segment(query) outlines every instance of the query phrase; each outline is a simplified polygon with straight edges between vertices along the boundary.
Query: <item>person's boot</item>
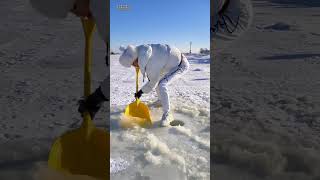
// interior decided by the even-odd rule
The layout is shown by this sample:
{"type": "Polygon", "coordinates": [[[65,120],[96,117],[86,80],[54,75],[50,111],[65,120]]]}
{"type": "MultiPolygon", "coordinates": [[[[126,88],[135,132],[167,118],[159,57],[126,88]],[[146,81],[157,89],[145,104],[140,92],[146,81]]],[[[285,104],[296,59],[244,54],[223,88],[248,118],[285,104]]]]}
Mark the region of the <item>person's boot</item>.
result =
{"type": "Polygon", "coordinates": [[[170,123],[174,120],[172,114],[169,112],[165,112],[165,114],[164,112],[160,122],[160,126],[166,127],[170,126],[170,123]]]}

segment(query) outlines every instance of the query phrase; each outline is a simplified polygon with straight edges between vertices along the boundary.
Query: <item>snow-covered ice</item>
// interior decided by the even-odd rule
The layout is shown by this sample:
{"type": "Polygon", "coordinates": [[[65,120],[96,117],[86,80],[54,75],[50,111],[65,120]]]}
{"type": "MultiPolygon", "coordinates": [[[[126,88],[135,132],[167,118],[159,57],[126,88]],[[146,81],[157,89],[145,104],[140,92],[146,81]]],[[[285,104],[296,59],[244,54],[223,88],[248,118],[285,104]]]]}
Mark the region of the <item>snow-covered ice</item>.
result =
{"type": "Polygon", "coordinates": [[[212,158],[212,165],[216,179],[237,180],[241,179],[252,180],[309,180],[319,178],[320,174],[320,129],[319,60],[320,39],[317,34],[320,30],[319,22],[320,2],[313,0],[306,1],[300,0],[253,0],[254,19],[251,28],[236,41],[223,51],[213,56],[213,70],[214,78],[211,97],[212,101],[211,111],[214,127],[212,127],[214,140],[212,158]]]}
{"type": "MultiPolygon", "coordinates": [[[[210,119],[209,115],[210,97],[210,71],[209,56],[196,54],[186,55],[190,63],[190,70],[181,78],[173,82],[169,87],[169,91],[175,119],[181,120],[185,122],[185,126],[181,127],[176,127],[160,128],[157,123],[160,119],[162,115],[162,107],[150,106],[151,115],[154,122],[154,127],[147,129],[137,127],[132,129],[124,130],[119,127],[119,122],[126,106],[130,103],[134,101],[135,83],[135,72],[134,68],[125,68],[120,65],[118,61],[119,55],[112,55],[110,60],[111,64],[111,103],[111,122],[110,126],[111,134],[111,159],[123,159],[129,164],[124,171],[113,171],[112,175],[112,179],[129,179],[132,177],[138,178],[165,179],[210,179],[210,119]]],[[[141,99],[145,104],[150,105],[158,99],[155,90],[149,94],[144,94],[141,99]]],[[[144,84],[140,74],[140,81],[139,88],[144,84]]]]}

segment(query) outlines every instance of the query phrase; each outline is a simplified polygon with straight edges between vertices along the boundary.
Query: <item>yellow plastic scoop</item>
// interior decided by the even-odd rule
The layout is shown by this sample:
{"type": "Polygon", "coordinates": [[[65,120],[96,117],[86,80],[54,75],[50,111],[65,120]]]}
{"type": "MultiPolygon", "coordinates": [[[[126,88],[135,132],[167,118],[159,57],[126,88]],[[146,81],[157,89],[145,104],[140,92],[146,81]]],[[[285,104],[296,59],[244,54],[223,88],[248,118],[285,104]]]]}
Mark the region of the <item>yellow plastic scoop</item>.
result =
{"type": "MultiPolygon", "coordinates": [[[[81,127],[77,129],[68,132],[56,139],[52,147],[49,155],[48,166],[59,171],[74,174],[85,175],[105,180],[110,178],[110,173],[109,150],[110,134],[104,129],[99,129],[95,127],[88,112],[86,112],[83,117],[83,121],[81,127]]],[[[84,80],[84,95],[87,96],[90,94],[91,68],[92,54],[92,37],[95,27],[95,25],[93,21],[86,19],[82,19],[82,23],[85,35],[85,57],[84,80]]]]}
{"type": "MultiPolygon", "coordinates": [[[[125,128],[129,128],[133,126],[138,125],[142,127],[151,127],[152,125],[151,117],[150,114],[148,106],[139,100],[141,99],[136,98],[136,101],[128,105],[125,110],[124,117],[122,118],[121,127],[125,128]]],[[[136,68],[136,92],[138,92],[138,82],[139,84],[138,78],[139,72],[139,68],[136,68]]]]}

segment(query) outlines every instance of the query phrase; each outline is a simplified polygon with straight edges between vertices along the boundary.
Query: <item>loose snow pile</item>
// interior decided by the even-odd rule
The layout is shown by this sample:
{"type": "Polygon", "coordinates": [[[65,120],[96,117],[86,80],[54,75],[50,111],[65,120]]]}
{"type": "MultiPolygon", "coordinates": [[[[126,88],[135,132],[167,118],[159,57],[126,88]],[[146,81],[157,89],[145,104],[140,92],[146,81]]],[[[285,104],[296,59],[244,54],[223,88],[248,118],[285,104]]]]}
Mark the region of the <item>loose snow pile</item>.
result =
{"type": "Polygon", "coordinates": [[[129,165],[129,163],[125,160],[121,158],[113,159],[111,157],[110,162],[110,173],[112,174],[117,173],[126,169],[127,169],[127,168],[129,165]]]}
{"type": "MultiPolygon", "coordinates": [[[[187,56],[191,65],[190,70],[184,77],[176,81],[169,86],[169,91],[175,119],[184,121],[186,126],[180,127],[176,127],[160,128],[158,122],[162,115],[162,111],[161,107],[151,106],[157,99],[156,93],[144,94],[141,99],[145,103],[149,106],[154,124],[153,128],[147,129],[137,127],[125,130],[119,127],[119,122],[126,106],[134,101],[135,81],[135,73],[134,68],[125,68],[120,65],[118,61],[119,55],[111,56],[111,122],[110,126],[111,132],[111,157],[113,160],[113,164],[122,164],[126,161],[126,165],[119,171],[112,170],[112,179],[128,179],[133,176],[137,179],[149,178],[154,179],[210,179],[210,146],[209,91],[210,71],[209,56],[204,56],[196,54],[187,56]]],[[[143,83],[141,79],[139,87],[141,87],[143,83]]]]}

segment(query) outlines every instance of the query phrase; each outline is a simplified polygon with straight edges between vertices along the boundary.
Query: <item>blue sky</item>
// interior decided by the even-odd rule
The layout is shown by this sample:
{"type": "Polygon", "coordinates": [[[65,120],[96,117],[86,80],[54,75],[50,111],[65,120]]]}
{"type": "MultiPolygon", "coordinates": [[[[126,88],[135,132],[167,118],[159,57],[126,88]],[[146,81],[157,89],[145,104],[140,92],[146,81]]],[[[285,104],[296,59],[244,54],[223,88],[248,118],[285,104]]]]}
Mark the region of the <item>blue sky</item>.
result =
{"type": "Polygon", "coordinates": [[[193,51],[198,51],[200,47],[209,49],[210,45],[210,0],[110,0],[110,9],[111,7],[110,22],[111,51],[118,51],[120,45],[125,45],[132,44],[137,45],[151,43],[164,43],[173,45],[185,52],[189,52],[189,42],[192,41],[192,47],[193,51]],[[119,5],[128,5],[129,9],[127,10],[120,10],[116,7],[119,5]]]}

